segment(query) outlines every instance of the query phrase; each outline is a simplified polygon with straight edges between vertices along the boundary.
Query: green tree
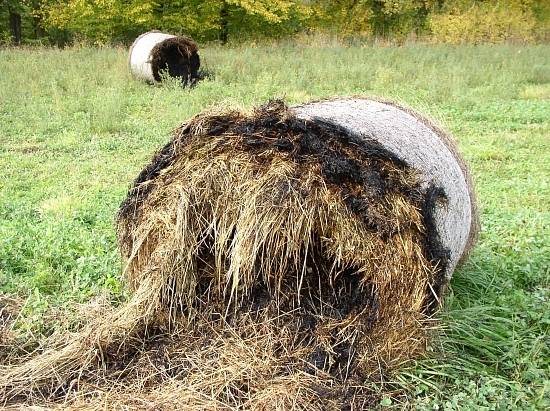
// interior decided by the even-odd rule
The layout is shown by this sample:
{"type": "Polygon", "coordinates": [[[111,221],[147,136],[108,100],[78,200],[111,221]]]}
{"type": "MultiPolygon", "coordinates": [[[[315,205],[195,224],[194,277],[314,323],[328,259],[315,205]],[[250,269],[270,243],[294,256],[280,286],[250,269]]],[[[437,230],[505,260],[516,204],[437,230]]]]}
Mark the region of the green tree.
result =
{"type": "Polygon", "coordinates": [[[20,44],[33,42],[38,40],[42,41],[44,40],[48,41],[57,39],[65,34],[55,29],[46,32],[43,19],[42,9],[53,0],[0,0],[0,43],[20,44]]]}
{"type": "Polygon", "coordinates": [[[155,0],[52,0],[41,8],[45,26],[49,28],[54,28],[67,30],[80,36],[102,42],[124,39],[155,24],[153,11],[157,4],[155,0]]]}
{"type": "Polygon", "coordinates": [[[533,41],[536,37],[545,30],[544,5],[548,2],[540,0],[495,0],[491,1],[485,0],[446,0],[430,18],[431,32],[435,40],[443,42],[458,43],[494,43],[511,40],[533,41]]]}
{"type": "Polygon", "coordinates": [[[333,27],[342,34],[367,34],[380,36],[405,35],[413,31],[422,31],[426,26],[428,14],[437,6],[437,0],[338,0],[334,1],[328,0],[320,0],[316,2],[320,10],[322,27],[329,27],[333,22],[333,27]]]}
{"type": "Polygon", "coordinates": [[[9,30],[12,40],[16,44],[20,44],[22,40],[22,16],[29,14],[28,6],[25,1],[13,0],[0,0],[0,5],[4,19],[7,19],[9,30]]]}
{"type": "Polygon", "coordinates": [[[235,35],[242,35],[252,31],[259,34],[269,34],[273,35],[276,33],[282,34],[303,29],[304,23],[311,14],[310,8],[302,2],[287,0],[261,0],[257,1],[245,0],[222,0],[218,2],[219,6],[218,19],[218,38],[223,43],[227,42],[228,38],[231,33],[235,35]]]}
{"type": "Polygon", "coordinates": [[[54,0],[42,8],[45,24],[49,27],[53,27],[70,30],[75,33],[98,41],[119,40],[129,40],[139,33],[151,29],[165,30],[177,33],[184,32],[203,39],[219,39],[224,43],[230,35],[237,35],[252,27],[257,31],[269,31],[269,26],[282,26],[286,22],[307,16],[307,8],[295,1],[287,0],[216,0],[210,1],[182,0],[54,0]]]}

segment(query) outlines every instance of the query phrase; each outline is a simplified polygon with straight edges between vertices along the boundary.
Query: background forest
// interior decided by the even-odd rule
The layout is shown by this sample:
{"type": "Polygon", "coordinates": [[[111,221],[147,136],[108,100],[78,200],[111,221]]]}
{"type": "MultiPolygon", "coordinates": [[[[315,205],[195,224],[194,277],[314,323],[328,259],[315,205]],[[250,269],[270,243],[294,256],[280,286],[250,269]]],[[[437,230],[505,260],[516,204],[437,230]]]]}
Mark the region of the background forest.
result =
{"type": "Polygon", "coordinates": [[[299,34],[323,33],[344,38],[390,39],[399,42],[414,39],[450,43],[495,43],[505,41],[538,42],[550,39],[550,2],[546,0],[331,0],[152,0],[0,0],[0,44],[55,44],[61,46],[77,42],[97,44],[127,43],[146,30],[156,29],[178,34],[185,33],[201,41],[237,42],[263,38],[278,38],[299,34]]]}

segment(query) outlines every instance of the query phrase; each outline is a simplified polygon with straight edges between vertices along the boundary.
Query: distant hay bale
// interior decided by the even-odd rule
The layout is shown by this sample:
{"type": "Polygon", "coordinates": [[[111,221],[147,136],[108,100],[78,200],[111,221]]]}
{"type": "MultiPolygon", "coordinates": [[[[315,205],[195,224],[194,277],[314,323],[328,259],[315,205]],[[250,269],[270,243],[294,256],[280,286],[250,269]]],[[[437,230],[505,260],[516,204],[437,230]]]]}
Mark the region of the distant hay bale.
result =
{"type": "Polygon", "coordinates": [[[172,139],[139,174],[117,216],[118,240],[132,297],[126,304],[82,330],[79,334],[29,361],[0,373],[0,389],[12,397],[40,389],[40,394],[66,392],[68,382],[77,377],[83,394],[74,395],[79,406],[99,401],[104,404],[161,403],[187,409],[242,408],[247,409],[340,409],[351,406],[359,410],[376,404],[364,381],[383,381],[387,372],[424,351],[430,319],[457,264],[466,257],[477,236],[478,218],[470,175],[451,138],[413,110],[377,100],[340,98],[290,107],[276,100],[247,113],[236,111],[208,112],[197,116],[177,129],[172,139]],[[97,399],[99,380],[114,385],[97,399]],[[89,374],[94,365],[103,364],[104,374],[89,374]],[[157,365],[159,344],[163,353],[160,369],[157,365]],[[156,341],[153,354],[145,341],[156,341]],[[155,336],[161,333],[168,339],[163,343],[155,336]],[[86,384],[93,388],[87,395],[86,384]]]}
{"type": "Polygon", "coordinates": [[[198,46],[191,38],[184,36],[176,36],[155,31],[150,31],[139,36],[134,42],[130,48],[129,55],[129,66],[132,73],[137,77],[145,80],[149,82],[161,81],[161,74],[164,70],[168,76],[180,78],[184,84],[192,84],[197,80],[199,75],[200,59],[198,53],[198,46]]]}

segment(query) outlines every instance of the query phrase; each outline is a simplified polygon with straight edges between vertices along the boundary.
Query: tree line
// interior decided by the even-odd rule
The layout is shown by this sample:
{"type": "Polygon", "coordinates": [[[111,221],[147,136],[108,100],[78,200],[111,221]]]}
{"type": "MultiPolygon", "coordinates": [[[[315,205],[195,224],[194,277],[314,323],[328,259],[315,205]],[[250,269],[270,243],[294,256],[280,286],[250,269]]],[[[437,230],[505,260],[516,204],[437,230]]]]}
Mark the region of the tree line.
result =
{"type": "Polygon", "coordinates": [[[157,29],[177,34],[184,33],[202,41],[240,41],[262,37],[275,38],[302,33],[322,32],[345,37],[379,37],[395,39],[419,37],[446,42],[495,42],[507,40],[548,40],[550,31],[550,1],[544,0],[243,0],[0,0],[0,44],[56,44],[61,46],[76,41],[87,41],[100,44],[129,42],[146,30],[157,29]]]}

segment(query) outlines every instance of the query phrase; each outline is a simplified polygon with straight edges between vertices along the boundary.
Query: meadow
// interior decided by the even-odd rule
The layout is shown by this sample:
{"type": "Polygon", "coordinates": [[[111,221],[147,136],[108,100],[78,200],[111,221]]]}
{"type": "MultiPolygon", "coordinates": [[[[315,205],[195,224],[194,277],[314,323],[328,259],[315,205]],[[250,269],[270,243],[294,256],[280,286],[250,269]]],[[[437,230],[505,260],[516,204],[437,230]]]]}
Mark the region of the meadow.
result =
{"type": "Polygon", "coordinates": [[[372,95],[397,100],[429,115],[453,133],[474,174],[481,213],[482,230],[478,244],[467,263],[454,275],[444,308],[440,314],[442,328],[426,357],[400,370],[381,394],[380,407],[427,409],[548,409],[550,405],[550,64],[550,45],[444,46],[412,44],[400,47],[322,44],[311,46],[289,43],[228,48],[209,46],[201,50],[202,61],[215,75],[192,89],[182,89],[174,80],[153,87],[132,78],[127,67],[126,48],[0,49],[0,293],[22,303],[12,328],[20,344],[38,344],[62,322],[58,317],[100,294],[115,302],[126,299],[114,231],[114,216],[131,183],[156,150],[168,141],[172,129],[202,110],[217,105],[249,108],[280,96],[290,104],[333,95],[372,95]]]}

